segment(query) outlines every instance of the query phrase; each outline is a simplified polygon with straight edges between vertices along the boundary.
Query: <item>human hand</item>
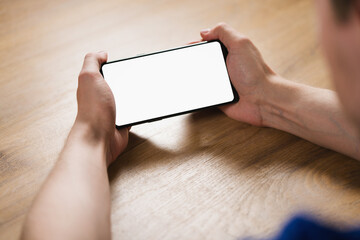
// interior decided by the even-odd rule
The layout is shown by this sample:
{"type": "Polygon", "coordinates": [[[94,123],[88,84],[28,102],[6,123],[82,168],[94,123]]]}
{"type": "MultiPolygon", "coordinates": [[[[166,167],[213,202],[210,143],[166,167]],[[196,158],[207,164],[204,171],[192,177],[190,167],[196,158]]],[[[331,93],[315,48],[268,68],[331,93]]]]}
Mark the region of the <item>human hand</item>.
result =
{"type": "Polygon", "coordinates": [[[269,83],[271,76],[276,75],[264,61],[259,51],[254,45],[246,36],[242,35],[229,26],[223,23],[222,23],[211,29],[201,31],[201,36],[204,41],[219,40],[226,46],[228,53],[226,62],[230,78],[234,87],[237,91],[240,99],[237,103],[220,107],[221,110],[228,116],[234,119],[254,125],[259,126],[264,126],[261,108],[261,104],[265,99],[264,93],[269,83]]]}
{"type": "Polygon", "coordinates": [[[115,126],[115,103],[113,94],[108,85],[105,81],[99,70],[102,64],[107,61],[107,52],[99,52],[97,53],[90,53],[85,56],[83,66],[78,78],[77,100],[78,102],[78,112],[74,126],[85,126],[86,136],[92,140],[98,140],[105,141],[107,153],[107,164],[110,165],[126,147],[128,142],[128,128],[117,130],[115,126]]]}

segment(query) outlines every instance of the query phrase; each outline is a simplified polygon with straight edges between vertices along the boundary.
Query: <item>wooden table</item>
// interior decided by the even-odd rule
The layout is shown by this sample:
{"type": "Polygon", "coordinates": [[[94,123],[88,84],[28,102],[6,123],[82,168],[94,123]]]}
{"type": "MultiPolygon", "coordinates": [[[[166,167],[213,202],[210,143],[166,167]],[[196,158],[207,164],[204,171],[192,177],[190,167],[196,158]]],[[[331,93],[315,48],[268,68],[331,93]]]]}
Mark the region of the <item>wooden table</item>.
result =
{"type": "MultiPolygon", "coordinates": [[[[62,0],[1,0],[0,5],[0,231],[0,239],[18,239],[25,215],[36,193],[55,162],[75,117],[77,76],[86,52],[105,50],[109,52],[110,60],[182,45],[189,41],[199,39],[199,30],[210,27],[221,21],[225,21],[251,38],[263,54],[265,59],[274,70],[289,79],[316,86],[332,88],[316,37],[316,17],[312,0],[268,0],[264,1],[212,0],[153,1],[141,0],[126,1],[62,0]]],[[[231,120],[214,109],[133,127],[127,151],[109,169],[112,194],[112,230],[114,239],[234,239],[248,236],[261,237],[274,235],[288,218],[299,212],[305,212],[341,228],[360,225],[360,166],[359,162],[280,131],[267,128],[259,128],[231,120]]]]}

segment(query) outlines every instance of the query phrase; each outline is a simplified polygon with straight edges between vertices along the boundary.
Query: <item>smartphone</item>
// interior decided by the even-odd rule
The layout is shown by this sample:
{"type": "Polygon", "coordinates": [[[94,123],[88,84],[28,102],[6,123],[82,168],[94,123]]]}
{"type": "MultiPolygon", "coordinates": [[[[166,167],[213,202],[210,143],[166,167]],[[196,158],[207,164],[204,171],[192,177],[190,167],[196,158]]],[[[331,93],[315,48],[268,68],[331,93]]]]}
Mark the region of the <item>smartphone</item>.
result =
{"type": "Polygon", "coordinates": [[[225,63],[227,51],[224,45],[218,41],[209,41],[175,48],[166,50],[108,62],[102,65],[100,70],[105,80],[108,84],[114,95],[116,108],[116,123],[117,127],[129,126],[154,121],[210,107],[231,103],[238,101],[238,96],[231,83],[225,63]]]}

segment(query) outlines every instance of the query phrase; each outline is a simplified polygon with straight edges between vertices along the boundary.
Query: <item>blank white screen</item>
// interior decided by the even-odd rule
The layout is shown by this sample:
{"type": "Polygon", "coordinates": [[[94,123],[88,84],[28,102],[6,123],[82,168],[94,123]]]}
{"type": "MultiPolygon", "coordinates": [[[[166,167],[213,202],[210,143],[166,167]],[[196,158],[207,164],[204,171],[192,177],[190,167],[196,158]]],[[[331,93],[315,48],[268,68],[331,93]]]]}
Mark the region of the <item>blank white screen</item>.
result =
{"type": "Polygon", "coordinates": [[[111,89],[115,98],[116,110],[116,125],[120,126],[170,115],[215,105],[232,101],[234,97],[223,56],[220,43],[216,42],[207,43],[151,55],[125,60],[104,65],[102,69],[104,77],[111,89]]]}

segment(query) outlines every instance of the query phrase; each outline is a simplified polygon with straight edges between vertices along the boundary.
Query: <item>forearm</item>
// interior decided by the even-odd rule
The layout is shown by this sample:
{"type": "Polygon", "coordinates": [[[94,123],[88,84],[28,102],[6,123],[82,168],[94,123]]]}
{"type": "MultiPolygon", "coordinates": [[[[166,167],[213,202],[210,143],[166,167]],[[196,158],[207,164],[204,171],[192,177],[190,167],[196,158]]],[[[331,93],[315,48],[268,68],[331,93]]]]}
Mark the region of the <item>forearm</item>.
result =
{"type": "Polygon", "coordinates": [[[67,142],[54,168],[39,193],[33,204],[25,223],[22,238],[25,239],[110,239],[110,194],[107,174],[106,159],[107,155],[106,148],[106,142],[93,136],[88,136],[89,132],[86,126],[75,124],[69,135],[67,142]]]}
{"type": "Polygon", "coordinates": [[[316,88],[288,81],[275,76],[269,83],[270,85],[267,89],[262,102],[261,112],[264,125],[282,130],[293,134],[322,146],[339,152],[354,158],[360,160],[360,153],[359,149],[360,143],[356,135],[356,129],[347,119],[342,110],[336,93],[330,90],[316,88]]]}

